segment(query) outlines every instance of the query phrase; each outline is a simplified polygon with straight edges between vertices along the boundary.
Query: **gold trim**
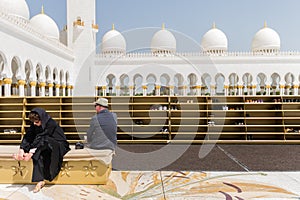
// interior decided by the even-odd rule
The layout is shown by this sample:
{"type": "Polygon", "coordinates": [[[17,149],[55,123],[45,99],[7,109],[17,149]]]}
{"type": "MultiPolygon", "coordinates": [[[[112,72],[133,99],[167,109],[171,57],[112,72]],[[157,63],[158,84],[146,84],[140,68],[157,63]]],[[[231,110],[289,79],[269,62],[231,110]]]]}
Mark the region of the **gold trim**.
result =
{"type": "Polygon", "coordinates": [[[45,82],[41,82],[40,84],[39,82],[39,87],[45,87],[46,85],[46,83],[45,82]]]}
{"type": "Polygon", "coordinates": [[[160,89],[162,87],[160,85],[156,85],[155,88],[156,89],[160,89]]]}
{"type": "Polygon", "coordinates": [[[60,88],[60,84],[56,84],[55,87],[56,88],[60,88]]]}
{"type": "Polygon", "coordinates": [[[36,86],[37,83],[35,81],[31,81],[33,82],[30,82],[30,86],[32,87],[36,86]]]}
{"type": "Polygon", "coordinates": [[[25,85],[26,83],[26,81],[24,80],[18,80],[18,85],[25,85]]]}
{"type": "Polygon", "coordinates": [[[53,87],[55,85],[53,83],[49,83],[48,86],[49,87],[53,87]]]}
{"type": "Polygon", "coordinates": [[[6,78],[2,81],[4,81],[4,84],[11,84],[12,83],[12,79],[10,78],[6,78]]]}
{"type": "Polygon", "coordinates": [[[144,85],[143,84],[142,89],[147,89],[147,87],[148,86],[144,85]]]}

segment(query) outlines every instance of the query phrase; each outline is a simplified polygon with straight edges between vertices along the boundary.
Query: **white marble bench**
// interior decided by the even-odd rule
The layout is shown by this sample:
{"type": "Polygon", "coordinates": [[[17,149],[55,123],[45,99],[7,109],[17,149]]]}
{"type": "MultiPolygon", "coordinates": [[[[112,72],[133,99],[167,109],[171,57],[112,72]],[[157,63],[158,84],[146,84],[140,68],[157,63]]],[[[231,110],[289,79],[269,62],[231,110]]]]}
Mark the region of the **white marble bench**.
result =
{"type": "MultiPolygon", "coordinates": [[[[95,150],[87,148],[81,149],[75,149],[73,144],[71,146],[71,150],[65,155],[62,167],[60,172],[56,178],[49,184],[106,184],[110,174],[112,168],[111,163],[114,152],[110,150],[95,150]]],[[[31,161],[26,162],[24,161],[17,161],[12,158],[13,154],[18,152],[19,146],[17,145],[0,145],[0,183],[24,183],[28,184],[31,183],[32,171],[33,166],[31,161]]]]}

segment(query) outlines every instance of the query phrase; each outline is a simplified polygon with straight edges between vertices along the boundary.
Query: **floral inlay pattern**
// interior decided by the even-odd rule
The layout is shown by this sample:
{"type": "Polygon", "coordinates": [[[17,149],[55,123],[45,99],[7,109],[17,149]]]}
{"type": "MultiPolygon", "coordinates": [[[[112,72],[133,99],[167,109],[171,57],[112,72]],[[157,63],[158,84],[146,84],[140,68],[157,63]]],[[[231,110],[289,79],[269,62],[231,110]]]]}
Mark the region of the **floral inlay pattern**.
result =
{"type": "Polygon", "coordinates": [[[61,169],[61,176],[67,175],[65,176],[70,177],[70,175],[71,169],[75,166],[69,166],[69,163],[68,162],[64,162],[63,167],[61,169]]]}
{"type": "Polygon", "coordinates": [[[88,166],[84,166],[83,169],[85,172],[86,170],[85,176],[87,176],[92,175],[90,176],[95,177],[96,170],[98,167],[99,166],[94,166],[92,162],[93,161],[90,161],[88,166]]]}
{"type": "Polygon", "coordinates": [[[22,162],[18,161],[18,165],[16,166],[12,166],[11,168],[14,172],[13,176],[16,176],[18,173],[22,178],[24,174],[23,170],[24,171],[26,167],[25,166],[21,166],[21,163],[22,162]]]}

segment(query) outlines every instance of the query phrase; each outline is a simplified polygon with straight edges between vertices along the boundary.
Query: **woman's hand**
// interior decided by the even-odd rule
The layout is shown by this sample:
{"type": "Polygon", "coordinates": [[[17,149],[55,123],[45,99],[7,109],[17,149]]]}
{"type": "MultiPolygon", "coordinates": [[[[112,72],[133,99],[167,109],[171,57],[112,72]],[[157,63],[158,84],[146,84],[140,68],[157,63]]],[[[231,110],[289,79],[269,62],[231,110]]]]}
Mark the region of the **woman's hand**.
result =
{"type": "Polygon", "coordinates": [[[23,149],[19,149],[19,152],[17,154],[13,154],[13,158],[17,160],[24,160],[24,150],[23,149]]]}
{"type": "Polygon", "coordinates": [[[23,157],[24,159],[24,161],[29,161],[31,158],[33,154],[29,152],[30,153],[25,153],[23,157]]]}

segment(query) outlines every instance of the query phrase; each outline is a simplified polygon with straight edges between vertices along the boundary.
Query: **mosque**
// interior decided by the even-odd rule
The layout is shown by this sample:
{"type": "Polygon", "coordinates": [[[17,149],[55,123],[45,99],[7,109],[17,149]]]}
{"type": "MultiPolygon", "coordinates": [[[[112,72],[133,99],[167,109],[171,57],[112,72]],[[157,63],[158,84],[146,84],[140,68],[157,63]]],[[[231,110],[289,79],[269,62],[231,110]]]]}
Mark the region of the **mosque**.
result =
{"type": "Polygon", "coordinates": [[[164,25],[148,39],[148,51],[129,51],[127,38],[128,34],[123,34],[113,28],[102,37],[102,43],[98,49],[96,45],[96,36],[98,29],[96,22],[96,0],[67,0],[67,25],[60,31],[57,25],[41,8],[41,13],[30,18],[29,8],[25,0],[0,0],[0,96],[79,96],[83,95],[92,96],[112,96],[183,95],[270,95],[274,94],[283,95],[298,95],[299,82],[300,52],[280,52],[280,38],[277,32],[266,25],[258,31],[253,38],[250,52],[229,52],[227,36],[214,25],[202,37],[198,50],[191,52],[177,52],[178,40],[174,32],[166,29],[164,25]]]}

